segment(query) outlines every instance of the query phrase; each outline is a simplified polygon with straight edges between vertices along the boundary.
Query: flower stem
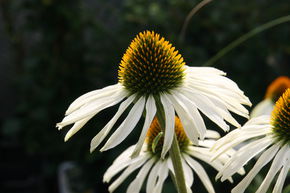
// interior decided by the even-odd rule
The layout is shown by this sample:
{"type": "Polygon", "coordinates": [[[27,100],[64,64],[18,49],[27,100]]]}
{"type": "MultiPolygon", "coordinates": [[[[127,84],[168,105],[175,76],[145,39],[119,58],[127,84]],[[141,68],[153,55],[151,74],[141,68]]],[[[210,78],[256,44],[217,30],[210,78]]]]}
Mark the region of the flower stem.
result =
{"type": "Polygon", "coordinates": [[[275,26],[283,23],[290,22],[290,15],[286,15],[288,16],[281,17],[264,24],[255,28],[249,32],[243,35],[231,43],[221,50],[215,55],[206,62],[203,66],[210,66],[212,65],[218,60],[230,51],[245,41],[254,36],[266,30],[275,26]]]}
{"type": "MultiPolygon", "coordinates": [[[[174,138],[171,147],[169,151],[169,155],[171,158],[174,170],[175,175],[171,175],[175,177],[174,178],[173,180],[177,188],[178,192],[179,193],[187,193],[185,181],[184,173],[182,165],[181,157],[181,153],[179,147],[179,146],[175,132],[174,134],[174,138]]],[[[165,131],[165,114],[163,108],[159,99],[156,100],[157,110],[157,118],[161,128],[164,133],[165,131]]]]}
{"type": "Polygon", "coordinates": [[[187,193],[185,181],[184,173],[181,160],[181,155],[177,139],[176,135],[175,133],[172,145],[169,151],[170,156],[172,160],[173,165],[175,174],[175,179],[177,187],[179,193],[187,193]]]}

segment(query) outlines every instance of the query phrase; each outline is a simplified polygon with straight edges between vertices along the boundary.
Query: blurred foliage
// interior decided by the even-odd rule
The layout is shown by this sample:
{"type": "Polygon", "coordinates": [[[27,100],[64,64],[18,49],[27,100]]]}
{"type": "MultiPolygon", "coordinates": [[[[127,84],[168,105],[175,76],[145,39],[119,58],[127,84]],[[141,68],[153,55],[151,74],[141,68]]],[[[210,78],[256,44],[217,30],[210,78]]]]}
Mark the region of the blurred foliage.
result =
{"type": "MultiPolygon", "coordinates": [[[[83,192],[90,190],[100,193],[106,191],[107,185],[102,183],[102,176],[105,170],[120,152],[137,141],[138,131],[133,134],[124,142],[112,151],[102,153],[96,152],[89,154],[89,144],[91,139],[105,124],[115,112],[116,107],[103,111],[87,125],[67,143],[63,143],[63,138],[67,130],[58,132],[54,125],[62,119],[64,111],[74,99],[84,93],[94,89],[98,89],[117,82],[117,76],[118,64],[126,48],[137,33],[147,29],[156,31],[172,42],[184,57],[189,66],[202,66],[207,60],[233,40],[254,28],[273,19],[286,15],[290,13],[290,4],[286,1],[262,0],[253,1],[249,0],[223,1],[215,1],[206,6],[191,19],[183,41],[179,41],[179,34],[185,18],[190,11],[199,1],[195,0],[161,0],[157,1],[149,0],[77,0],[1,0],[0,4],[1,8],[1,22],[10,44],[8,53],[13,71],[11,80],[16,94],[7,99],[17,104],[11,115],[0,119],[1,127],[0,133],[2,149],[8,149],[10,158],[5,160],[13,160],[12,164],[23,164],[27,171],[34,169],[28,174],[40,179],[35,182],[37,188],[25,192],[57,192],[57,168],[60,163],[69,160],[76,161],[82,169],[83,173],[79,183],[83,183],[83,192]]],[[[290,75],[290,24],[286,23],[262,33],[241,45],[217,62],[214,66],[227,72],[229,77],[235,81],[251,100],[255,104],[262,99],[267,85],[279,75],[290,75]]],[[[229,192],[231,184],[218,182],[215,186],[217,192],[229,192]]],[[[192,188],[200,192],[205,191],[197,177],[192,188]]],[[[164,192],[175,192],[169,180],[164,192]]],[[[116,192],[125,192],[126,188],[125,183],[116,192]]],[[[212,169],[208,168],[212,175],[213,183],[215,173],[212,169]]],[[[17,192],[15,186],[10,192],[17,192]]],[[[15,168],[15,175],[19,175],[15,168]]],[[[4,190],[9,192],[9,187],[4,190]]]]}

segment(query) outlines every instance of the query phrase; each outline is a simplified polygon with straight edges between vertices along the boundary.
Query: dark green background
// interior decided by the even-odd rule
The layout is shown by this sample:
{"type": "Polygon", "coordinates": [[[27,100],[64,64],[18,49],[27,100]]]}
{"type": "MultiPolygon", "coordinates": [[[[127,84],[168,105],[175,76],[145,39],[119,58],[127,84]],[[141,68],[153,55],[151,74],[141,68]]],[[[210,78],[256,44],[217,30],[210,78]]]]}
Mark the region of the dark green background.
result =
{"type": "MultiPolygon", "coordinates": [[[[89,91],[117,83],[118,65],[122,56],[131,41],[138,32],[149,29],[158,32],[173,44],[183,56],[188,66],[200,66],[229,43],[257,26],[290,13],[290,3],[285,0],[256,0],[214,1],[201,10],[191,19],[183,41],[178,38],[183,23],[188,13],[200,1],[180,0],[82,0],[0,0],[0,86],[1,92],[0,127],[0,193],[47,193],[58,192],[57,171],[59,164],[65,161],[74,161],[79,167],[71,172],[74,192],[82,193],[89,192],[102,193],[106,192],[107,184],[102,184],[102,175],[119,153],[137,141],[140,130],[136,129],[122,144],[107,152],[101,153],[96,150],[93,154],[89,153],[90,140],[112,117],[117,107],[109,108],[95,117],[67,143],[62,142],[67,129],[58,132],[54,125],[61,120],[68,105],[77,97],[89,91]]],[[[212,66],[225,71],[228,77],[236,82],[254,104],[263,99],[266,86],[279,75],[290,75],[290,23],[285,23],[260,34],[239,46],[212,66]]],[[[233,185],[228,183],[215,183],[216,193],[229,192],[233,185]]],[[[194,192],[202,193],[206,191],[195,174],[194,192]]],[[[163,192],[170,193],[175,191],[171,181],[167,180],[163,192]]],[[[214,183],[215,171],[205,165],[214,183]]],[[[125,182],[116,192],[124,193],[127,187],[125,182]]],[[[254,182],[249,191],[252,192],[257,186],[254,182]]],[[[242,124],[246,119],[239,119],[242,124]]]]}

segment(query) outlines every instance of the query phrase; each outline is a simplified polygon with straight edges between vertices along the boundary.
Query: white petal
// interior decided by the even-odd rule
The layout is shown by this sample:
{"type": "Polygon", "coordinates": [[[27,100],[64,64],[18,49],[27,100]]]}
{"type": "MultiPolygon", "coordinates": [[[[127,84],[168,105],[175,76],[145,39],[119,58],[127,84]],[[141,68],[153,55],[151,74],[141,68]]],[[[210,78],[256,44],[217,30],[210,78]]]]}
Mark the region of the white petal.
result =
{"type": "MultiPolygon", "coordinates": [[[[211,160],[212,152],[210,152],[208,148],[194,147],[190,147],[187,152],[187,154],[188,154],[203,161],[208,164],[212,167],[218,171],[219,171],[223,168],[224,162],[228,160],[229,157],[228,157],[224,154],[217,159],[212,161],[211,160]]],[[[231,182],[232,182],[232,179],[230,178],[227,179],[231,182]]]]}
{"type": "Polygon", "coordinates": [[[178,116],[182,123],[182,125],[187,136],[194,144],[198,144],[198,138],[200,135],[194,121],[190,115],[190,112],[188,112],[187,108],[184,107],[184,103],[183,105],[180,101],[177,101],[175,97],[169,95],[168,97],[169,97],[178,115],[178,116]]]}
{"type": "Polygon", "coordinates": [[[225,131],[227,131],[229,130],[229,126],[223,121],[223,118],[219,113],[215,106],[207,97],[202,97],[204,96],[195,93],[194,95],[189,93],[186,89],[183,89],[184,94],[194,103],[197,108],[211,120],[215,123],[225,131]]]}
{"type": "Polygon", "coordinates": [[[107,170],[104,175],[103,180],[105,182],[109,182],[111,179],[113,177],[118,173],[128,166],[129,165],[138,161],[141,159],[145,159],[144,158],[145,155],[139,156],[138,158],[132,159],[130,157],[135,146],[131,146],[128,148],[123,152],[115,159],[113,163],[107,170]]]}
{"type": "Polygon", "coordinates": [[[164,161],[161,163],[161,167],[159,168],[157,176],[158,176],[158,180],[155,187],[154,186],[153,192],[156,193],[161,193],[164,182],[166,179],[168,175],[168,169],[166,161],[164,161]]]}
{"type": "Polygon", "coordinates": [[[108,140],[104,146],[101,150],[101,151],[105,151],[114,147],[121,143],[130,133],[136,125],[140,119],[143,111],[144,110],[145,98],[143,97],[141,97],[134,105],[126,118],[123,122],[118,128],[112,135],[108,140]]]}
{"type": "Polygon", "coordinates": [[[251,142],[250,143],[243,147],[234,154],[230,161],[226,163],[225,167],[224,165],[224,170],[221,170],[217,176],[217,177],[222,174],[224,176],[220,179],[223,181],[231,176],[235,173],[241,168],[251,159],[257,155],[265,149],[270,145],[272,144],[272,139],[268,137],[267,137],[251,142]]]}
{"type": "Polygon", "coordinates": [[[216,139],[220,138],[220,134],[216,131],[212,130],[206,130],[205,138],[206,137],[207,138],[216,139]]]}
{"type": "Polygon", "coordinates": [[[262,154],[254,166],[248,173],[244,178],[236,187],[232,189],[232,193],[243,193],[253,179],[261,169],[262,168],[270,161],[272,160],[276,153],[279,149],[279,147],[278,145],[274,145],[272,146],[264,152],[262,154]]]}
{"type": "Polygon", "coordinates": [[[184,155],[184,157],[186,161],[189,165],[195,172],[199,177],[207,190],[210,193],[215,193],[214,189],[210,180],[205,170],[204,169],[201,164],[200,164],[196,161],[187,155],[184,155]]]}
{"type": "Polygon", "coordinates": [[[146,191],[146,193],[153,193],[153,190],[156,184],[156,180],[158,175],[159,168],[160,168],[162,164],[161,165],[162,161],[160,160],[156,162],[156,163],[151,170],[147,180],[146,191]]]}
{"type": "Polygon", "coordinates": [[[181,92],[174,92],[174,96],[177,102],[178,100],[179,102],[179,104],[188,112],[191,117],[196,128],[198,128],[198,132],[200,133],[200,138],[203,139],[204,139],[206,131],[206,127],[204,123],[203,119],[200,114],[198,110],[197,111],[198,106],[196,105],[192,99],[193,96],[191,95],[189,96],[185,94],[187,93],[182,93],[184,89],[180,89],[181,92]]]}
{"type": "Polygon", "coordinates": [[[226,108],[231,111],[241,116],[248,118],[248,111],[239,103],[242,103],[242,101],[238,100],[242,98],[240,97],[230,97],[222,93],[226,92],[226,90],[221,91],[215,90],[218,88],[210,88],[207,84],[201,85],[198,86],[195,82],[196,81],[192,81],[191,83],[186,86],[191,89],[192,92],[201,93],[212,99],[214,99],[220,102],[220,104],[222,104],[226,105],[226,108]]]}
{"type": "Polygon", "coordinates": [[[284,165],[281,171],[280,172],[280,173],[274,188],[273,191],[273,193],[282,193],[283,184],[284,184],[286,178],[290,168],[290,149],[288,148],[287,156],[285,156],[289,158],[286,160],[284,165]]]}
{"type": "Polygon", "coordinates": [[[182,156],[181,162],[182,160],[182,165],[184,173],[185,180],[186,182],[186,186],[191,187],[193,183],[194,177],[193,178],[193,173],[191,169],[187,164],[185,161],[185,160],[182,156]]]}
{"type": "Polygon", "coordinates": [[[141,134],[138,141],[136,145],[136,147],[132,155],[132,157],[135,157],[139,155],[141,149],[143,144],[146,137],[147,132],[149,127],[152,122],[152,121],[155,116],[157,110],[156,108],[155,101],[153,97],[154,96],[149,96],[147,100],[146,107],[146,115],[145,120],[141,134]]]}
{"type": "Polygon", "coordinates": [[[66,115],[76,110],[87,103],[94,100],[102,98],[106,98],[113,94],[114,93],[122,89],[122,88],[119,83],[114,85],[108,86],[102,89],[95,90],[87,93],[79,97],[73,102],[71,104],[67,110],[66,113],[66,115]]]}
{"type": "Polygon", "coordinates": [[[162,159],[164,159],[165,156],[168,151],[171,147],[173,139],[175,132],[175,114],[174,109],[172,105],[168,99],[165,94],[164,94],[160,96],[161,102],[163,106],[165,117],[165,130],[163,146],[161,154],[162,159]]]}
{"type": "Polygon", "coordinates": [[[200,147],[205,147],[210,148],[215,144],[216,140],[211,140],[205,139],[207,140],[199,140],[198,145],[200,147]]]}
{"type": "Polygon", "coordinates": [[[90,116],[74,123],[73,127],[69,130],[65,136],[64,142],[65,141],[66,141],[70,138],[84,126],[94,115],[92,116],[90,116]]]}
{"type": "Polygon", "coordinates": [[[130,174],[140,167],[147,161],[149,157],[148,156],[143,159],[142,159],[137,162],[133,163],[118,177],[109,187],[109,191],[110,193],[114,191],[130,174]]]}
{"type": "Polygon", "coordinates": [[[254,107],[250,114],[251,119],[253,117],[257,117],[263,115],[271,115],[272,109],[273,111],[274,105],[275,105],[271,99],[265,99],[263,100],[254,107]]]}
{"type": "Polygon", "coordinates": [[[175,174],[175,173],[173,165],[171,158],[170,156],[167,160],[167,166],[172,173],[174,176],[175,174]]]}
{"type": "MultiPolygon", "coordinates": [[[[213,160],[215,159],[223,153],[231,148],[232,148],[237,145],[244,141],[245,141],[254,137],[257,137],[261,135],[262,134],[258,131],[252,130],[254,131],[248,132],[244,132],[241,130],[237,129],[229,133],[224,137],[218,140],[214,146],[213,147],[215,151],[215,153],[212,158],[213,160]]],[[[269,139],[268,137],[267,139],[269,139]]]]}
{"type": "Polygon", "coordinates": [[[106,125],[96,136],[92,139],[90,147],[90,152],[94,151],[94,149],[96,149],[103,140],[109,133],[112,128],[118,119],[127,108],[133,101],[136,97],[136,95],[132,95],[123,102],[121,104],[118,109],[118,110],[114,116],[106,125]]]}
{"type": "MultiPolygon", "coordinates": [[[[276,174],[281,168],[286,161],[288,154],[287,156],[287,151],[289,148],[288,144],[286,144],[279,150],[275,157],[267,174],[262,183],[257,191],[257,193],[266,193],[272,181],[276,174]]],[[[289,157],[288,158],[289,160],[289,157]]]]}
{"type": "Polygon", "coordinates": [[[57,123],[57,127],[61,128],[65,126],[73,123],[83,119],[89,116],[95,115],[99,112],[106,108],[110,107],[118,103],[123,100],[126,96],[127,95],[126,91],[121,90],[111,95],[104,99],[100,100],[94,101],[83,106],[79,109],[66,116],[60,123],[57,123]]]}
{"type": "Polygon", "coordinates": [[[141,189],[143,183],[150,169],[154,163],[155,162],[155,158],[153,158],[149,160],[142,168],[139,172],[135,179],[131,182],[127,190],[127,193],[139,193],[141,189]]]}

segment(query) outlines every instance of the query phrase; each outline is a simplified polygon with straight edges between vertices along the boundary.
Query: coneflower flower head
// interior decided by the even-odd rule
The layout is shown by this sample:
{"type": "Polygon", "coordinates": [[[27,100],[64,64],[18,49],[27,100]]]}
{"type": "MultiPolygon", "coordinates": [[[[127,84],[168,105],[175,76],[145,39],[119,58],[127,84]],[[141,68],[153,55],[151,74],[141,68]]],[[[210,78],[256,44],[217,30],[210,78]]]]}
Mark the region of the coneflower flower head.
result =
{"type": "Polygon", "coordinates": [[[214,146],[215,153],[214,154],[213,159],[218,157],[230,148],[232,148],[246,141],[250,140],[249,142],[238,150],[225,165],[221,170],[217,176],[218,179],[220,176],[222,181],[233,175],[250,160],[257,157],[256,163],[253,167],[240,183],[232,190],[232,193],[243,193],[248,186],[261,169],[272,160],[273,160],[266,176],[256,192],[259,193],[266,193],[270,186],[270,185],[277,173],[279,173],[272,193],[281,193],[290,168],[290,89],[288,88],[277,101],[271,116],[267,115],[251,118],[243,127],[233,130],[224,137],[218,140],[214,146]]]}
{"type": "MultiPolygon", "coordinates": [[[[113,192],[122,184],[124,180],[136,170],[140,168],[139,172],[132,182],[128,185],[127,193],[139,193],[147,177],[146,193],[161,193],[163,185],[170,171],[175,176],[175,172],[173,168],[171,157],[166,155],[164,159],[161,159],[162,148],[164,141],[162,134],[162,130],[158,121],[155,117],[147,133],[146,140],[138,157],[132,157],[130,156],[134,150],[135,146],[132,146],[125,150],[113,163],[104,174],[103,182],[110,182],[118,173],[122,173],[109,185],[109,192],[113,192]]],[[[211,158],[212,152],[210,152],[210,148],[214,143],[216,139],[220,137],[217,131],[207,130],[206,139],[202,141],[199,141],[199,145],[193,145],[187,137],[181,122],[178,117],[175,117],[175,125],[174,129],[180,149],[182,166],[184,171],[186,187],[188,193],[192,192],[191,188],[194,180],[194,173],[198,176],[208,192],[211,193],[215,193],[214,188],[206,171],[198,161],[201,160],[217,170],[221,169],[224,164],[235,151],[231,149],[219,158],[211,162],[211,158]]],[[[241,169],[238,173],[243,174],[245,170],[241,169]]],[[[228,180],[233,181],[230,177],[228,180]]]]}
{"type": "MultiPolygon", "coordinates": [[[[153,155],[160,156],[161,154],[164,138],[163,133],[164,135],[164,133],[159,123],[157,118],[155,118],[152,123],[147,133],[146,141],[147,145],[147,150],[153,155]]],[[[190,141],[186,135],[186,134],[182,126],[181,122],[179,118],[175,117],[175,132],[177,139],[180,151],[183,152],[187,149],[188,145],[190,145],[190,141]]]]}
{"type": "Polygon", "coordinates": [[[238,122],[234,119],[229,111],[233,112],[244,117],[248,117],[248,110],[242,105],[251,105],[250,101],[239,88],[236,83],[225,77],[225,73],[217,69],[209,67],[192,67],[185,65],[182,57],[171,44],[158,34],[154,32],[146,31],[138,34],[136,38],[131,42],[120,63],[118,75],[119,80],[118,83],[104,88],[92,91],[81,96],[74,101],[67,110],[64,119],[56,125],[60,129],[73,123],[73,127],[68,132],[65,137],[65,141],[67,140],[77,132],[93,117],[101,111],[117,104],[121,103],[116,113],[112,118],[96,136],[91,140],[91,151],[97,148],[101,143],[109,134],[116,123],[126,110],[130,109],[127,116],[110,137],[100,151],[104,151],[112,148],[118,145],[128,136],[138,123],[143,114],[145,119],[142,130],[134,151],[134,155],[138,155],[145,140],[147,132],[157,112],[163,109],[165,116],[164,137],[161,155],[163,158],[170,148],[173,140],[174,132],[175,115],[178,115],[184,128],[184,131],[191,142],[197,144],[199,139],[204,139],[207,130],[201,112],[225,131],[229,130],[229,123],[235,126],[240,126],[238,122]]]}
{"type": "Polygon", "coordinates": [[[124,55],[120,64],[118,76],[119,76],[119,81],[126,89],[132,93],[136,93],[140,95],[153,95],[158,94],[162,92],[168,92],[172,89],[180,86],[183,80],[185,67],[184,68],[185,63],[181,55],[175,49],[171,44],[158,34],[148,31],[139,33],[134,39],[131,43],[129,47],[124,55]]]}

